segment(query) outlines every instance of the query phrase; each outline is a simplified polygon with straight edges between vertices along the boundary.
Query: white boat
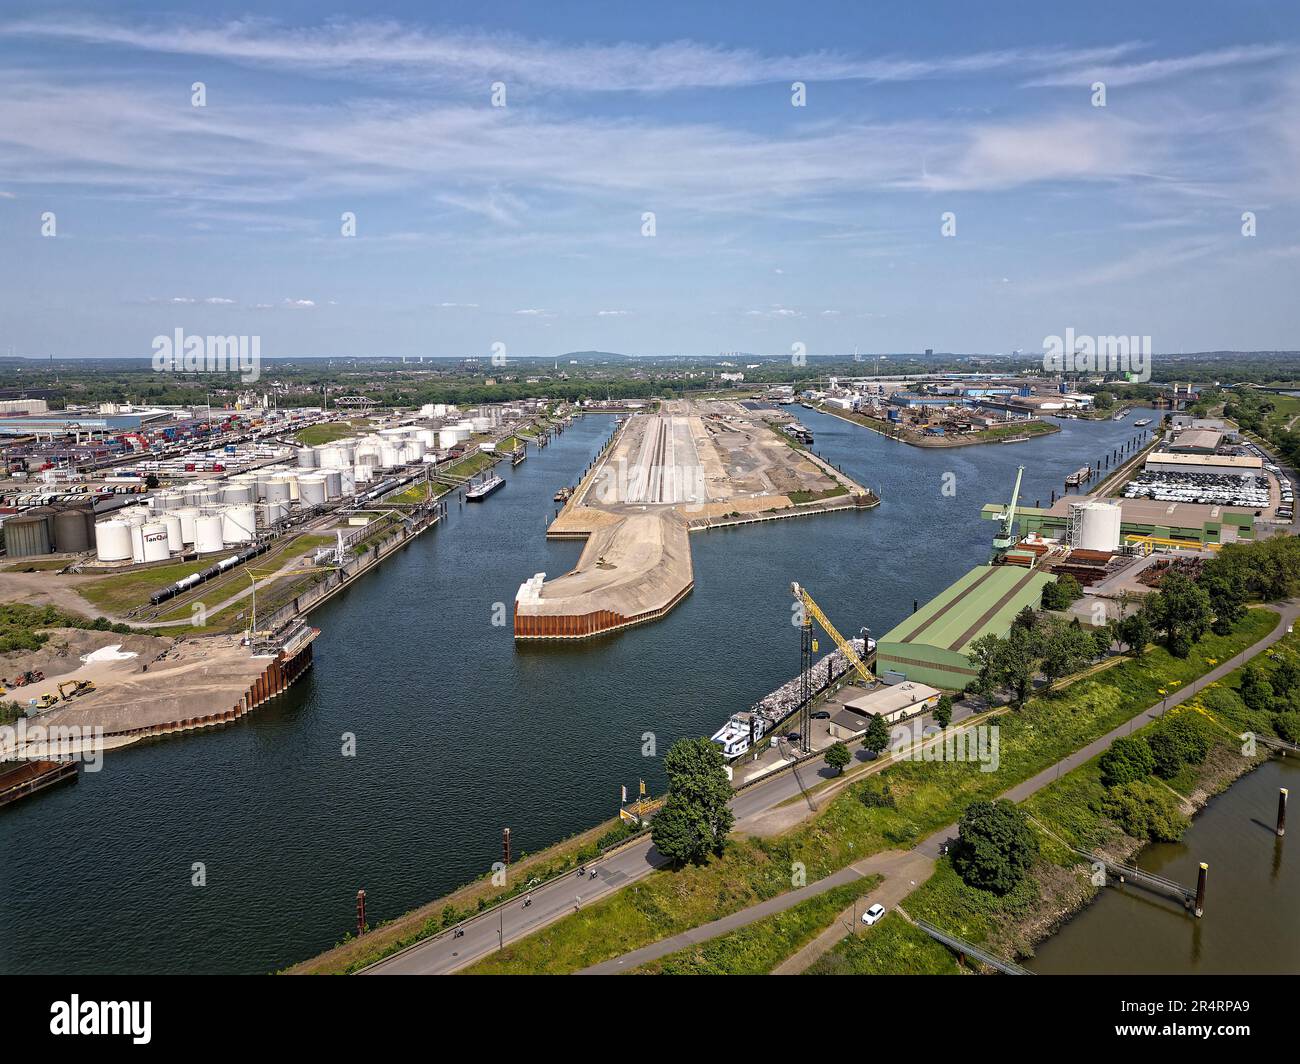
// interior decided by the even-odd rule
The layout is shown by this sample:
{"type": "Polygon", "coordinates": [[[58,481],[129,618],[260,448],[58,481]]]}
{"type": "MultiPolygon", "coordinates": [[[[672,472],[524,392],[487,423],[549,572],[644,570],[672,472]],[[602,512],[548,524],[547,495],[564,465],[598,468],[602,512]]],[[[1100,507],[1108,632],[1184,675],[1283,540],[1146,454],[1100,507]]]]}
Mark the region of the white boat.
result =
{"type": "Polygon", "coordinates": [[[497,475],[493,474],[487,478],[467,489],[465,493],[465,501],[480,501],[505,484],[504,479],[497,475]]]}
{"type": "Polygon", "coordinates": [[[721,746],[725,759],[731,760],[742,755],[751,749],[751,745],[757,743],[767,731],[768,724],[766,719],[759,714],[746,711],[733,715],[721,729],[713,735],[711,740],[721,746]]]}

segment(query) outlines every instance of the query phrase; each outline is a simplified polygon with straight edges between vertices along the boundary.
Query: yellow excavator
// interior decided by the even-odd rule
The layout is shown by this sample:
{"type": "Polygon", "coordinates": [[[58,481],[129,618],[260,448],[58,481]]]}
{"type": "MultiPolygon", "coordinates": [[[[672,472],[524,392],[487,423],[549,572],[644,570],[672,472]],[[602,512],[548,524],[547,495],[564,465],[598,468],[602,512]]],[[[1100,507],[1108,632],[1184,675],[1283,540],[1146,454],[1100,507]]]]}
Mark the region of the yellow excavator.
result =
{"type": "Polygon", "coordinates": [[[96,689],[93,681],[85,680],[70,680],[58,683],[59,697],[66,702],[79,695],[91,693],[96,689]]]}

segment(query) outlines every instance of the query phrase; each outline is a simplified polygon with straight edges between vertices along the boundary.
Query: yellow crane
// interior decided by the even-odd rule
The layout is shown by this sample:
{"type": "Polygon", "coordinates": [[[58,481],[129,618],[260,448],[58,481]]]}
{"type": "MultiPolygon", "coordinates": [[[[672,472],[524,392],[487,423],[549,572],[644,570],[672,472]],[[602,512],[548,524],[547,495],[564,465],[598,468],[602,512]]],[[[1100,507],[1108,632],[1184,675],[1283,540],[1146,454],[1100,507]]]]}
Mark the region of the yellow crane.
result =
{"type": "MultiPolygon", "coordinates": [[[[808,591],[796,582],[792,582],[791,589],[795,598],[802,605],[802,627],[810,629],[814,619],[832,639],[860,676],[869,684],[873,684],[876,679],[856,652],[852,644],[841,635],[829,619],[812,598],[808,591]]],[[[815,640],[812,644],[812,650],[816,650],[815,640]]]]}

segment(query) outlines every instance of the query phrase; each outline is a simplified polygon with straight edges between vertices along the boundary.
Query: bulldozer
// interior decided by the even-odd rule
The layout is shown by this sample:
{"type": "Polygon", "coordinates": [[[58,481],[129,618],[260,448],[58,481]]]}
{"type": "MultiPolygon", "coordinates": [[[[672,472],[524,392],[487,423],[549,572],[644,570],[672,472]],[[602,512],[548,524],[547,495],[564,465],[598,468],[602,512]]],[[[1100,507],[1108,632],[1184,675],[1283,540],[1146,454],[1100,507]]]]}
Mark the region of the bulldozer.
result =
{"type": "Polygon", "coordinates": [[[96,689],[93,681],[85,680],[71,680],[58,683],[59,697],[66,702],[79,695],[91,693],[96,689]]]}

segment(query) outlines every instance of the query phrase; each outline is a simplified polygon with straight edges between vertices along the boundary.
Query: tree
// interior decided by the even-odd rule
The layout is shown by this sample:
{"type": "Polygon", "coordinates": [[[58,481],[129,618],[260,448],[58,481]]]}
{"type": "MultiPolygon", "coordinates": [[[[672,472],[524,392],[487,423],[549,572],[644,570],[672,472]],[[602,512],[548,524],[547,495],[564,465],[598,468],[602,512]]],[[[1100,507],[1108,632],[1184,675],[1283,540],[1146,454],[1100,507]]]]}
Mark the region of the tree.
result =
{"type": "Polygon", "coordinates": [[[1115,741],[1099,760],[1102,782],[1108,787],[1113,787],[1137,780],[1147,779],[1155,769],[1155,758],[1144,737],[1121,737],[1115,741]]]}
{"type": "Polygon", "coordinates": [[[1197,582],[1206,591],[1214,618],[1211,628],[1216,635],[1228,635],[1244,617],[1246,612],[1247,589],[1244,575],[1240,570],[1224,567],[1215,568],[1211,565],[1203,570],[1197,582]]]}
{"type": "Polygon", "coordinates": [[[1056,581],[1045,585],[1042,594],[1042,607],[1046,610],[1063,610],[1068,608],[1071,604],[1082,596],[1082,589],[1077,579],[1069,574],[1062,574],[1057,577],[1056,581]]]}
{"type": "Polygon", "coordinates": [[[1173,656],[1183,658],[1189,653],[1192,645],[1202,637],[1209,628],[1213,614],[1206,591],[1180,572],[1168,572],[1162,580],[1159,591],[1150,597],[1148,604],[1152,621],[1156,629],[1164,634],[1167,648],[1173,656]]]}
{"type": "Polygon", "coordinates": [[[1175,716],[1165,717],[1151,729],[1146,740],[1155,759],[1154,774],[1163,779],[1172,779],[1186,763],[1200,764],[1208,756],[1210,741],[1193,715],[1182,713],[1175,716]]]}
{"type": "Polygon", "coordinates": [[[1103,801],[1103,811],[1120,825],[1125,832],[1135,838],[1169,842],[1178,841],[1189,825],[1189,820],[1182,812],[1177,798],[1164,787],[1146,781],[1134,780],[1123,784],[1109,791],[1103,801]]]}
{"type": "Polygon", "coordinates": [[[1249,709],[1260,711],[1271,711],[1274,704],[1274,689],[1263,669],[1251,662],[1244,670],[1239,688],[1239,693],[1242,700],[1249,709]]]}
{"type": "Polygon", "coordinates": [[[1038,851],[1038,841],[1023,811],[1012,802],[1000,799],[993,801],[976,801],[968,807],[959,824],[959,837],[952,850],[952,864],[967,885],[1004,896],[1018,884],[1032,863],[1038,851]]]}
{"type": "Polygon", "coordinates": [[[990,696],[998,684],[997,668],[1002,640],[992,632],[978,638],[971,643],[967,656],[977,674],[969,686],[976,693],[986,698],[990,696]]]}
{"type": "Polygon", "coordinates": [[[843,742],[837,741],[828,748],[825,754],[825,762],[838,776],[851,761],[851,753],[843,742]]]}
{"type": "Polygon", "coordinates": [[[1128,646],[1134,657],[1140,658],[1144,656],[1148,645],[1155,638],[1155,630],[1149,615],[1145,609],[1139,609],[1121,620],[1117,627],[1117,634],[1121,642],[1128,646]]]}
{"type": "Polygon", "coordinates": [[[1012,636],[1000,644],[997,669],[1000,682],[1011,689],[1016,707],[1023,705],[1032,690],[1034,673],[1037,661],[1039,640],[1033,633],[1025,633],[1021,630],[1013,630],[1012,636]]]}
{"type": "Polygon", "coordinates": [[[874,714],[867,728],[863,741],[863,746],[874,753],[878,754],[889,746],[890,736],[889,730],[882,716],[878,714],[874,714]]]}
{"type": "Polygon", "coordinates": [[[1293,744],[1300,743],[1300,712],[1292,711],[1275,714],[1273,721],[1274,729],[1281,738],[1293,744]]]}
{"type": "Polygon", "coordinates": [[[678,740],[665,755],[664,766],[668,776],[668,790],[664,805],[652,821],[652,838],[662,854],[675,864],[702,860],[709,852],[720,853],[727,835],[734,823],[734,815],[727,804],[733,793],[723,769],[724,761],[721,749],[708,738],[678,740]]]}
{"type": "Polygon", "coordinates": [[[941,729],[946,729],[951,722],[953,713],[953,702],[950,696],[943,694],[939,699],[934,710],[934,719],[941,729]]]}
{"type": "Polygon", "coordinates": [[[1091,636],[1078,626],[1056,624],[1044,640],[1044,651],[1041,667],[1044,675],[1050,684],[1063,677],[1079,670],[1093,655],[1095,644],[1091,636]]]}
{"type": "Polygon", "coordinates": [[[1116,632],[1114,623],[1109,622],[1091,631],[1091,637],[1093,644],[1093,656],[1099,659],[1104,659],[1110,654],[1112,646],[1116,639],[1116,632]]]}

